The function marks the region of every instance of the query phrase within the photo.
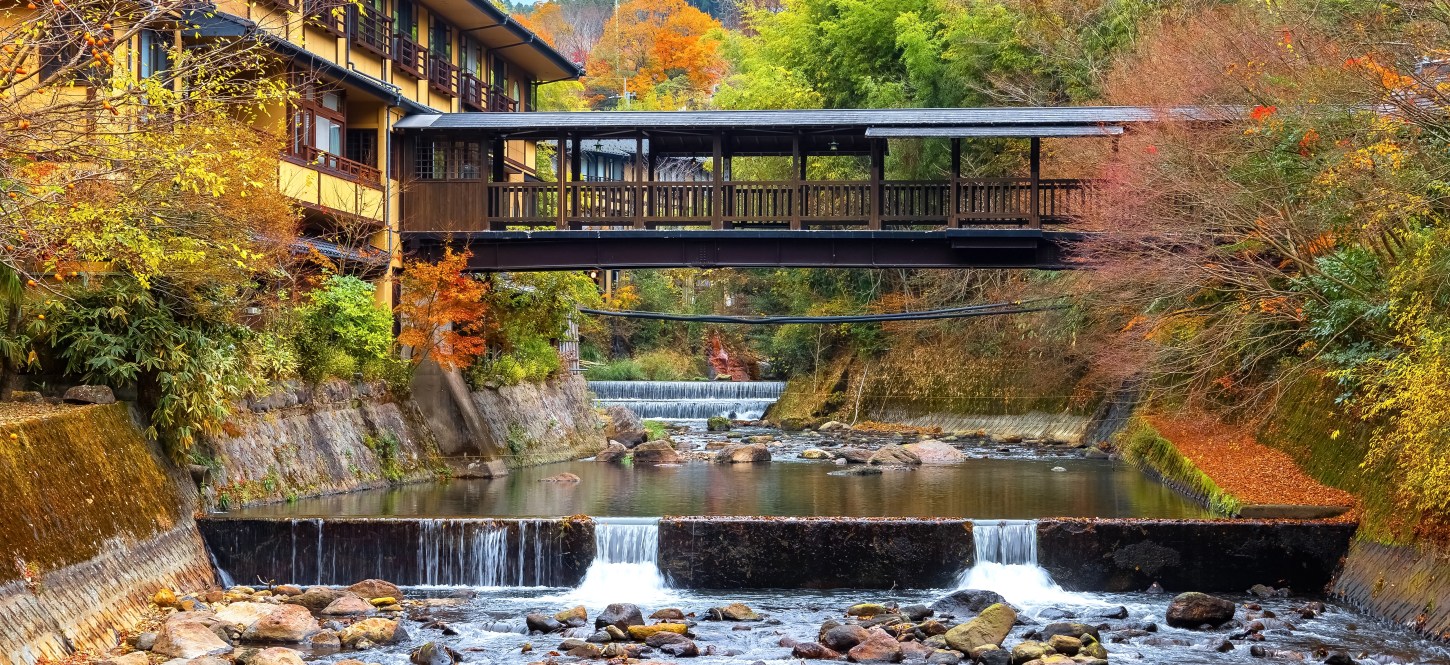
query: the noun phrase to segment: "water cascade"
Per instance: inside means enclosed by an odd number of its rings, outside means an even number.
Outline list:
[[[625,406],[643,418],[686,419],[704,419],[712,417],[725,417],[744,420],[752,420],[762,417],[766,409],[778,399],[786,385],[782,382],[666,381],[592,381],[587,384],[596,397],[595,405],[599,407]]]
[[[554,574],[555,542],[550,536],[556,526],[554,522],[542,520],[524,520],[509,522],[431,519],[421,521],[417,555],[420,568],[420,584],[438,586],[521,587],[557,586]]]
[[[1094,604],[1089,598],[1064,591],[1038,563],[1037,536],[1037,522],[1033,520],[973,520],[975,564],[963,573],[958,582],[958,589],[981,589],[995,591],[1020,609],[1053,605],[1071,605]]]
[[[617,602],[630,602],[641,604],[664,601],[669,597],[668,586],[658,567],[659,518],[595,518],[595,557],[578,588],[570,595],[571,599],[591,607]]]

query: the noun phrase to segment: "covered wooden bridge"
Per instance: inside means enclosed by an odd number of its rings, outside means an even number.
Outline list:
[[[398,123],[404,160],[401,226],[406,248],[429,255],[447,241],[469,246],[477,270],[524,270],[602,267],[735,266],[1064,267],[1062,247],[1073,238],[1072,222],[1091,205],[1093,186],[1089,180],[1041,177],[1042,138],[1115,138],[1136,125],[1172,120],[1213,121],[1212,113],[1196,109],[1159,110],[1131,107],[539,113],[517,114],[467,113],[411,116]],[[951,142],[951,167],[947,179],[925,181],[887,180],[884,161],[892,140],[945,139]],[[982,177],[961,173],[962,140],[1026,140],[1030,146],[1027,172],[1013,177]],[[505,140],[556,144],[563,178],[508,182],[501,157]],[[604,181],[582,176],[581,161],[591,141],[634,142],[634,157],[620,179]],[[867,177],[855,180],[810,180],[807,165],[825,155],[865,158]],[[764,181],[735,179],[735,157],[789,157],[789,178]],[[665,158],[705,159],[709,181],[659,181],[656,168]]]

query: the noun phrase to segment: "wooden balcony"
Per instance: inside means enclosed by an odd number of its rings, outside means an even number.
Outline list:
[[[285,156],[288,160],[339,176],[357,183],[373,187],[381,187],[381,171],[375,167],[308,146],[297,146],[288,150]]]
[[[458,96],[459,68],[451,63],[447,59],[435,54],[430,56],[428,60],[428,75],[429,87],[433,90],[451,97]]]
[[[428,56],[427,51],[414,40],[404,34],[395,34],[393,38],[393,44],[391,56],[397,70],[419,80],[425,79],[427,74]]]
[[[478,77],[465,71],[460,71],[458,75],[458,93],[464,107],[469,110],[476,111],[503,112],[513,112],[519,110],[518,102],[507,95],[498,86],[489,86]]]
[[[1091,183],[1081,179],[1039,179],[1035,205],[1031,178],[979,178],[945,182],[883,181],[874,186],[868,181],[739,182],[550,182],[410,181],[403,196],[404,231],[433,232],[499,231],[514,228],[547,228],[581,230],[620,228],[647,229],[699,227],[717,229],[923,230],[969,228],[1032,228],[1065,224],[1086,211],[1091,199]]]
[[[382,15],[375,9],[351,5],[347,8],[351,16],[352,28],[350,37],[354,45],[384,58],[390,58],[391,50],[393,20],[389,17]]]

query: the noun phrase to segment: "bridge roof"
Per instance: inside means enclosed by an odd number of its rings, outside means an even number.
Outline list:
[[[482,112],[410,115],[394,125],[398,129],[428,131],[470,131],[513,136],[533,135],[552,138],[561,132],[584,133],[591,136],[648,132],[711,132],[723,130],[864,133],[868,128],[900,127],[923,128],[927,127],[958,128],[1014,127],[1021,131],[1012,136],[1061,136],[1063,127],[1123,126],[1171,121],[1205,122],[1226,121],[1240,114],[1233,109],[1217,107],[992,107],[984,108],[780,110],[642,111],[495,113]]]

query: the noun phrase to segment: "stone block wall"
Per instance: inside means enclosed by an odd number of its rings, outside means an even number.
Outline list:
[[[472,392],[472,399],[483,421],[483,438],[504,456],[508,467],[515,468],[586,457],[599,451],[606,443],[600,421],[592,406],[585,379],[577,375],[566,375],[541,384],[522,384]]]

